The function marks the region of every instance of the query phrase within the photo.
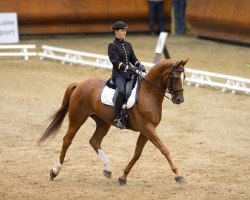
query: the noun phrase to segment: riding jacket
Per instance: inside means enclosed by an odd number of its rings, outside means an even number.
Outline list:
[[[114,41],[108,45],[108,55],[110,60],[113,65],[112,74],[112,78],[113,80],[118,77],[122,77],[128,79],[130,78],[130,74],[131,72],[125,70],[127,66],[131,64],[138,68],[141,64],[136,57],[133,50],[132,45],[128,42],[123,40],[116,37]]]

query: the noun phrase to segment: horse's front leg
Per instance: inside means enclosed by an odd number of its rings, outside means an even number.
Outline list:
[[[168,147],[164,144],[156,133],[155,131],[155,127],[151,124],[147,124],[145,127],[145,131],[144,129],[143,132],[146,136],[161,152],[166,158],[167,159],[172,170],[175,174],[176,175],[175,180],[179,183],[185,183],[185,179],[182,175],[182,173],[178,167],[177,166],[172,157]]]
[[[136,162],[140,157],[144,147],[148,140],[144,135],[140,134],[137,141],[136,146],[135,152],[133,157],[129,163],[126,167],[122,176],[120,177],[119,177],[118,181],[120,185],[122,185],[126,184],[127,178],[127,176]]]

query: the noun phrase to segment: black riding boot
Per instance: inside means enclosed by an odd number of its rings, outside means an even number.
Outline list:
[[[117,128],[124,128],[124,125],[121,118],[121,112],[123,101],[123,97],[122,99],[121,95],[118,94],[114,104],[115,111],[114,124]]]

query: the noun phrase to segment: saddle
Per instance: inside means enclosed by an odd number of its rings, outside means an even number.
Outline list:
[[[138,98],[139,84],[139,78],[133,75],[130,81],[126,83],[125,88],[125,101],[122,108],[122,116],[121,114],[122,122],[123,123],[125,128],[130,128],[130,122],[129,117],[127,113],[127,109],[130,109],[136,103]],[[114,82],[112,79],[109,79],[106,83],[106,85],[103,90],[101,96],[101,102],[107,105],[109,105],[113,106],[118,94],[118,91]]]
[[[125,88],[125,96],[126,102],[124,103],[127,103],[129,98],[131,95],[132,91],[135,87],[137,80],[135,77],[132,77],[132,79],[130,81],[126,83]],[[115,89],[115,92],[113,96],[112,101],[114,103],[118,94],[118,89],[117,91],[116,86],[113,80],[111,79],[110,79],[106,82],[106,86],[110,88]],[[136,100],[135,101],[136,103]]]
[[[125,92],[126,100],[122,108],[122,116],[121,116],[123,121],[124,127],[129,129],[131,128],[128,114],[127,113],[127,109],[129,109],[134,106],[133,105],[137,103],[138,99],[139,90],[141,78],[145,76],[146,76],[147,72],[143,72],[138,70],[136,70],[132,76],[130,81],[126,83]],[[101,94],[101,101],[102,103],[107,105],[114,106],[114,103],[116,98],[118,94],[115,83],[112,79],[109,79],[106,83],[106,85],[103,90]]]
[[[139,78],[135,76],[132,75],[132,79],[128,82],[126,83],[125,92],[126,101],[124,102],[123,109],[129,109],[136,103],[138,98],[139,82]],[[112,79],[109,79],[106,83],[106,85],[103,90],[101,96],[101,102],[107,105],[114,106],[114,103],[116,98],[118,94],[115,83],[114,82]]]

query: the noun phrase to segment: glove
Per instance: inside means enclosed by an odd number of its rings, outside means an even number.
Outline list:
[[[135,72],[136,70],[136,68],[132,66],[129,65],[128,68],[130,71]]]
[[[124,68],[124,72],[127,72],[129,70],[133,71],[137,70],[133,67],[129,65],[126,65],[125,70]]]
[[[144,65],[141,64],[141,65],[137,68],[143,72],[146,72],[146,70],[144,66]]]
[[[127,64],[124,70],[124,73],[125,71],[126,73],[129,68],[129,66]]]

